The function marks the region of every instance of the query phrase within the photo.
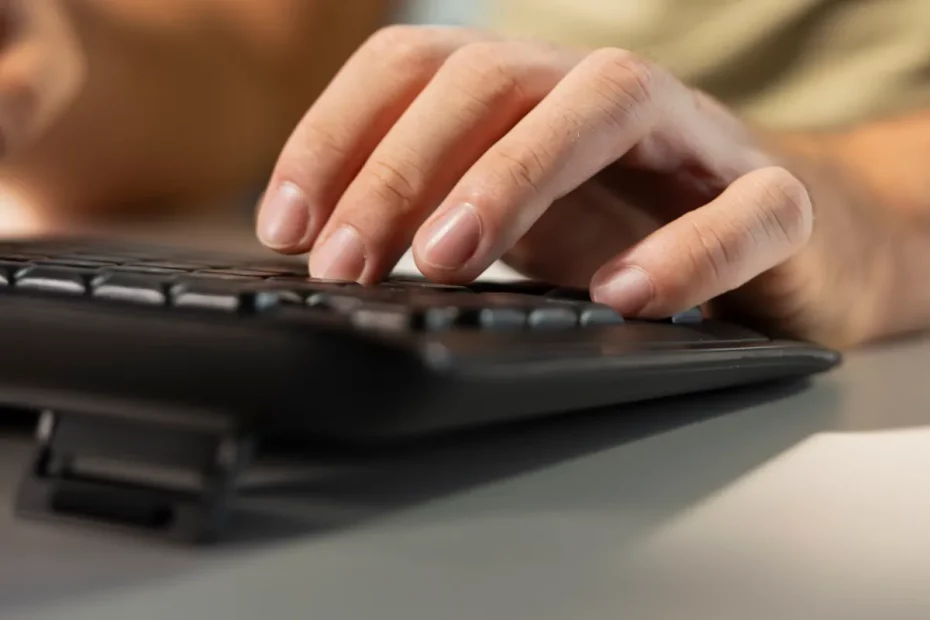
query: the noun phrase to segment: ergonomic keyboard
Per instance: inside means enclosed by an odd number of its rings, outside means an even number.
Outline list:
[[[629,320],[590,300],[586,292],[533,282],[477,282],[467,287],[439,285],[422,279],[393,277],[374,287],[311,279],[301,263],[93,240],[38,239],[0,242],[0,323],[5,333],[0,365],[0,403],[41,410],[36,457],[20,488],[19,507],[24,514],[93,514],[133,509],[124,518],[148,524],[165,520],[176,537],[199,537],[214,529],[225,497],[255,438],[304,436],[318,440],[360,443],[390,441],[574,411],[816,373],[829,369],[839,361],[837,353],[803,342],[774,339],[739,325],[704,319],[698,308],[660,321]],[[211,492],[190,495],[123,478],[80,469],[76,463],[95,460],[195,468]]]

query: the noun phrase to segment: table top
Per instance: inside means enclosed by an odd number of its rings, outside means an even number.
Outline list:
[[[28,619],[297,618],[405,620],[687,618],[694,620],[794,618],[930,618],[930,483],[930,389],[927,382],[930,339],[883,345],[848,355],[841,367],[809,382],[727,391],[554,420],[341,462],[311,454],[300,466],[266,467],[267,480],[244,491],[234,541],[199,549],[130,537],[111,531],[19,521],[6,512],[0,514],[0,618]],[[0,499],[9,507],[14,486],[30,450],[28,428],[0,428]]]

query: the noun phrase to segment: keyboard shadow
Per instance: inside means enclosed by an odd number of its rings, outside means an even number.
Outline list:
[[[454,509],[458,518],[475,511],[531,513],[536,510],[585,510],[597,503],[634,507],[654,524],[667,519],[821,430],[829,429],[838,398],[830,383],[801,381],[726,390],[629,406],[618,410],[585,412],[477,431],[453,437],[364,452],[342,452],[311,446],[278,446],[288,457],[263,461],[243,484],[226,544],[249,544],[290,537],[318,535],[363,524],[423,505],[438,506],[437,500],[521,478],[513,493],[495,493],[493,503],[458,501]],[[804,390],[804,410],[793,407],[787,402]]]

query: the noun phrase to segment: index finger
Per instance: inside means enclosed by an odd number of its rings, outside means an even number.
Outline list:
[[[308,250],[324,225],[338,200],[374,149],[426,85],[449,55],[463,45],[487,37],[475,31],[460,28],[392,26],[377,32],[351,57],[300,122],[286,143],[273,172],[260,208],[257,226],[259,239],[267,246],[283,253],[302,253]]]

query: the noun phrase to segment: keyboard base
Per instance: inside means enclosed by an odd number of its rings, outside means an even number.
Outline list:
[[[40,417],[37,428],[35,453],[21,480],[14,508],[18,516],[46,521],[92,523],[185,543],[204,543],[218,540],[225,526],[238,475],[247,465],[253,442],[229,429],[223,432],[189,425],[171,425],[164,422],[118,419],[70,412],[60,413],[45,411]]]

